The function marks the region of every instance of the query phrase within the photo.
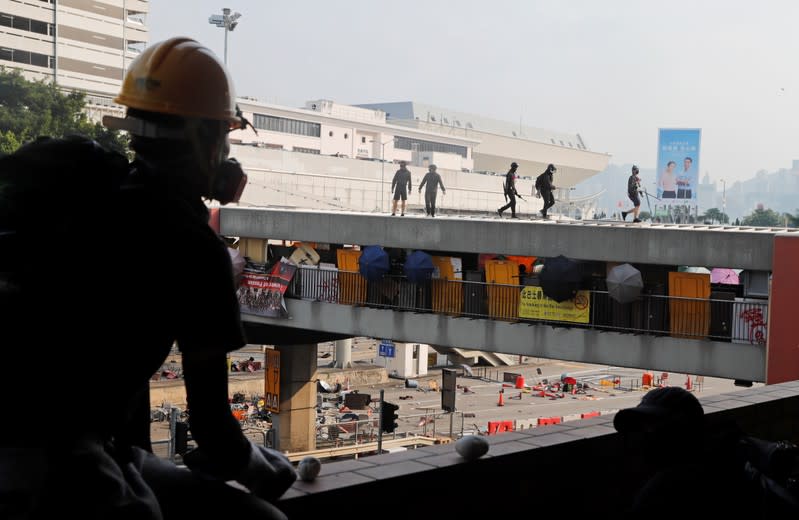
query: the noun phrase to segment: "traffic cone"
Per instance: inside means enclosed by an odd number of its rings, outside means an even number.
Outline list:
[[[688,375],[685,384],[686,390],[692,390],[692,383],[690,375]]]
[[[504,390],[500,390],[499,395],[499,399],[497,405],[498,406],[504,406]]]

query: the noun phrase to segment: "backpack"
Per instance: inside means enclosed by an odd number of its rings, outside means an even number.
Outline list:
[[[535,188],[537,191],[541,191],[544,183],[543,180],[543,176],[546,174],[544,173],[538,175],[535,182]]]
[[[21,147],[13,153],[0,157],[0,250],[5,251],[0,257],[0,292],[13,289],[13,273],[26,264],[26,259],[35,254],[32,245],[44,240],[54,240],[58,243],[79,243],[82,234],[91,232],[102,215],[101,204],[111,204],[111,196],[119,191],[129,172],[129,163],[125,156],[105,149],[94,140],[78,136],[60,138],[41,137]]]

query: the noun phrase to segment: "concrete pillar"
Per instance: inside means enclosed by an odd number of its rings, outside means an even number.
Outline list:
[[[799,379],[799,327],[799,322],[796,318],[796,296],[799,292],[799,235],[788,233],[775,235],[772,265],[772,276],[770,286],[769,308],[767,324],[766,369],[766,384],[775,384]]]
[[[276,345],[275,349],[280,352],[280,412],[273,415],[274,438],[277,450],[292,452],[312,450],[316,449],[316,434],[315,430],[316,412],[316,396],[317,344],[297,344],[293,345]]]
[[[352,368],[352,354],[351,350],[352,346],[352,338],[334,341],[336,350],[335,357],[335,368]]]

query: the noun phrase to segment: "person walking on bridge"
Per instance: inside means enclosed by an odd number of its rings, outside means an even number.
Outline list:
[[[419,192],[421,193],[423,187],[426,187],[425,192],[425,211],[428,216],[435,217],[437,192],[438,186],[440,185],[443,194],[446,194],[446,190],[443,184],[441,176],[437,171],[437,168],[435,164],[429,165],[429,170],[425,175],[419,186]]]
[[[506,209],[511,209],[511,218],[516,219],[516,196],[519,195],[516,188],[516,180],[517,176],[516,173],[518,166],[517,162],[512,162],[510,168],[505,177],[503,185],[504,194],[507,204],[498,209],[497,212],[501,218],[503,213]]]
[[[546,170],[537,177],[535,183],[535,188],[537,191],[537,196],[543,197],[543,208],[539,211],[544,219],[548,219],[548,211],[555,203],[553,192],[557,187],[553,184],[553,174],[558,170],[553,164],[549,164]]]
[[[628,198],[632,201],[633,207],[630,211],[621,211],[622,220],[626,220],[626,218],[629,213],[633,213],[634,221],[635,223],[642,222],[639,218],[640,207],[641,203],[640,198],[640,187],[639,168],[633,164],[630,177],[628,179],[627,190]]]
[[[411,174],[409,170],[407,169],[405,161],[400,161],[400,168],[396,171],[392,181],[391,189],[393,194],[392,216],[396,215],[398,203],[401,199],[401,216],[405,215],[406,204],[408,192],[412,190]]]

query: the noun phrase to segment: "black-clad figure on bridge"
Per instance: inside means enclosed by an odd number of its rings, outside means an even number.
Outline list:
[[[18,519],[74,518],[89,519],[136,519],[207,518],[208,512],[230,507],[245,518],[286,518],[273,503],[294,483],[297,474],[285,455],[250,442],[230,412],[226,354],[245,345],[229,255],[223,241],[208,225],[209,211],[204,201],[237,202],[247,178],[229,154],[228,132],[247,124],[237,109],[232,81],[222,62],[208,49],[188,38],[171,38],[148,47],[130,64],[116,102],[127,107],[126,118],[106,118],[106,127],[128,130],[135,159],[131,165],[122,155],[121,189],[94,202],[90,225],[68,228],[72,213],[63,213],[60,220],[27,211],[16,223],[18,252],[35,249],[12,275],[13,287],[0,283],[3,357],[0,375],[0,409],[6,420],[0,435],[0,517]],[[197,447],[183,455],[184,467],[151,453],[149,382],[176,344],[181,352],[191,437]],[[20,370],[32,354],[45,361],[22,378]],[[21,149],[19,159],[35,165],[38,157],[28,157],[39,145]],[[86,157],[102,156],[100,145],[86,147]],[[85,170],[63,161],[63,167],[78,175]],[[45,411],[21,417],[31,407]],[[251,493],[228,485],[235,480]],[[40,246],[45,238],[49,248],[47,256]]]
[[[400,168],[396,171],[392,181],[391,190],[393,194],[392,211],[392,216],[396,215],[398,203],[401,199],[401,216],[404,216],[405,212],[408,193],[412,190],[411,174],[407,167],[407,163],[404,161],[400,161]]]
[[[444,195],[446,192],[441,176],[437,171],[437,166],[434,164],[429,165],[429,170],[425,175],[419,186],[419,192],[421,192],[423,187],[425,187],[425,211],[428,216],[435,217],[436,207],[437,191],[439,184]]]
[[[516,173],[518,166],[517,162],[512,162],[510,168],[505,177],[503,184],[503,188],[505,199],[507,204],[498,209],[497,212],[501,218],[503,213],[506,209],[511,209],[511,218],[518,218],[516,215],[516,198],[519,194],[516,188],[516,180],[517,176]]]
[[[546,170],[537,177],[535,183],[535,188],[537,192],[536,196],[543,198],[543,208],[539,211],[544,219],[548,218],[548,211],[555,203],[553,192],[557,187],[553,184],[553,174],[558,170],[553,164],[549,164]]]
[[[633,222],[641,222],[639,215],[641,202],[640,197],[640,187],[639,168],[633,164],[630,177],[628,179],[627,190],[628,198],[633,202],[633,209],[621,212],[622,218],[624,221],[629,213],[633,213],[634,218]]]

